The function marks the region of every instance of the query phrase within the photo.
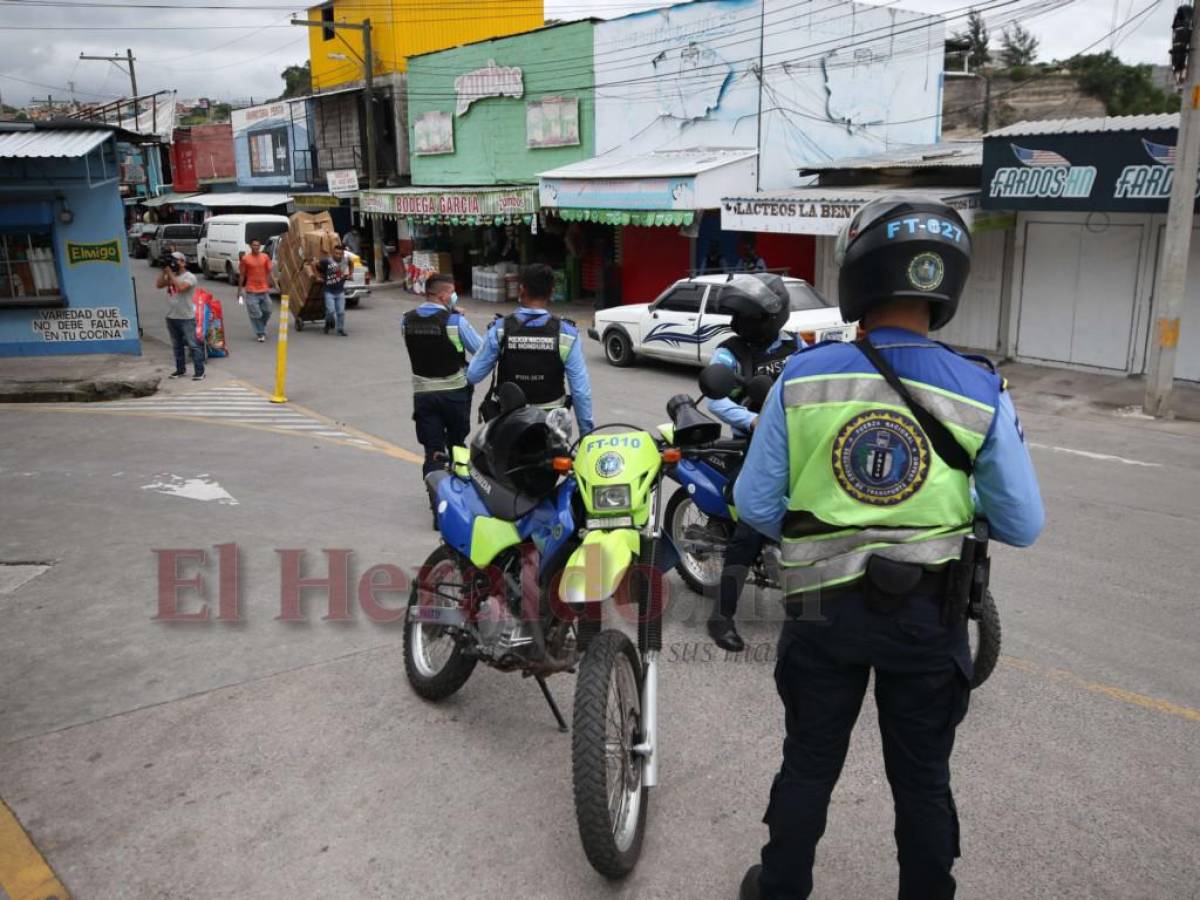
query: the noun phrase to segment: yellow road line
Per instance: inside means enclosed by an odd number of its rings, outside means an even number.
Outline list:
[[[1027,660],[1009,656],[1002,656],[1001,660],[1007,665],[1025,672],[1055,680],[1066,682],[1090,692],[1106,696],[1119,702],[1186,719],[1191,721],[1200,722],[1200,710],[1176,704],[1172,702],[1130,691],[1114,686],[1091,681],[1068,670],[1057,668],[1046,668]]]
[[[369,442],[377,449],[389,455],[409,462],[424,463],[424,457],[382,438],[333,419],[312,409],[288,400],[286,405],[302,414],[329,425],[350,435]],[[233,383],[269,399],[271,394],[254,385],[239,379],[232,379]]]
[[[0,885],[9,900],[69,900],[70,895],[26,833],[8,806],[0,800]]]

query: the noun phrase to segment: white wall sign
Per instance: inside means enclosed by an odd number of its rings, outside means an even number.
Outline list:
[[[419,116],[414,123],[415,155],[453,154],[454,148],[453,116],[449,112],[439,111],[430,111]]]
[[[359,188],[357,171],[351,169],[344,170],[331,170],[326,173],[327,186],[330,192],[335,194],[356,192]]]
[[[834,189],[822,196],[814,191],[811,196],[726,198],[722,202],[721,229],[731,231],[802,234],[824,236],[837,236],[850,218],[866,203],[867,199],[839,197]],[[930,199],[939,200],[959,212],[971,231],[1011,227],[1013,217],[1002,213],[996,216],[989,216],[980,208],[981,194],[976,191],[956,195],[938,196],[930,195]]]
[[[40,309],[31,324],[34,333],[48,343],[62,343],[127,339],[135,336],[131,320],[121,314],[119,307],[104,308]]]
[[[523,96],[523,83],[522,70],[517,67],[509,67],[497,66],[494,60],[489,60],[487,66],[456,77],[454,82],[457,99],[456,112],[460,116],[465,114],[473,102],[484,98],[508,96],[519,99]]]

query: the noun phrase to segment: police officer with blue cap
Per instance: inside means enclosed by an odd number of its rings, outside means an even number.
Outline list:
[[[800,337],[781,332],[790,314],[790,298],[782,278],[774,274],[735,274],[719,287],[720,312],[730,315],[733,336],[721,344],[713,356],[712,363],[730,368],[745,381],[765,376],[773,381],[778,378],[788,357],[806,345]],[[738,653],[746,648],[737,630],[734,618],[749,570],[760,553],[765,539],[758,531],[739,520],[727,544],[718,595],[707,624],[708,633],[716,645],[729,652]],[[755,426],[758,412],[745,405],[740,387],[733,396],[708,400],[708,409],[739,437],[748,437]]]
[[[470,429],[471,392],[467,377],[467,354],[477,354],[482,341],[465,316],[455,310],[458,299],[452,276],[445,274],[433,274],[426,281],[426,300],[402,318],[402,330],[413,371],[414,409],[413,414],[418,440],[425,452],[423,475],[444,466],[444,457],[450,448],[464,443]]]
[[[548,307],[554,286],[553,270],[545,264],[533,264],[521,268],[519,275],[519,306],[513,314],[495,320],[486,333],[480,351],[475,355],[467,372],[467,379],[474,386],[496,369],[498,383],[512,382],[521,388],[529,404],[550,410],[572,404],[581,435],[593,429],[591,388],[578,331],[573,323],[550,313]]]
[[[958,213],[938,202],[883,197],[860,208],[838,240],[840,306],[845,321],[858,320],[868,335],[859,344],[823,343],[793,355],[765,403],[734,495],[741,519],[781,544],[787,618],[778,645],[776,683],[785,711],[786,739],[765,818],[770,839],[741,884],[741,898],[808,898],[815,852],[872,669],[886,772],[893,792],[901,900],[942,900],[956,893],[951,869],[959,853],[959,824],[950,786],[949,760],[957,726],[967,711],[972,671],[965,614],[987,572],[976,551],[987,534],[1015,547],[1033,544],[1045,519],[1035,473],[1005,383],[986,362],[966,358],[927,337],[954,316],[970,266],[970,237]]]

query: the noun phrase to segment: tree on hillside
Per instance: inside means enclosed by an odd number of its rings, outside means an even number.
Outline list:
[[[1039,41],[1033,34],[1018,23],[1014,23],[1002,32],[1000,58],[1003,64],[1009,68],[1027,66],[1033,63],[1039,46]]]
[[[1156,86],[1151,78],[1151,65],[1126,65],[1109,51],[1101,53],[1076,56],[1066,61],[1065,67],[1077,76],[1080,89],[1085,93],[1103,101],[1108,115],[1128,115],[1173,112],[1179,109],[1179,96]]]
[[[290,65],[281,72],[281,77],[285,85],[284,93],[277,99],[283,99],[311,94],[311,76],[310,61],[306,60],[302,65]]]
[[[952,40],[964,43],[969,47],[967,58],[970,69],[976,71],[990,63],[992,58],[989,46],[990,36],[983,18],[977,10],[973,10],[969,15],[966,24],[966,28],[961,32],[954,34]]]

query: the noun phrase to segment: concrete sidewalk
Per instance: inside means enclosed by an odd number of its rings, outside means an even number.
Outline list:
[[[169,346],[155,338],[143,337],[142,356],[119,354],[88,354],[57,356],[25,356],[0,358],[0,402],[10,403],[29,402],[90,402],[151,395],[157,390],[160,382],[172,369],[172,352]]]
[[[998,371],[1009,381],[1009,388],[1021,408],[1049,414],[1067,415],[1082,413],[1118,414],[1141,418],[1145,387],[1145,376],[1111,375],[1077,371],[1017,362],[999,364]],[[1174,419],[1183,421],[1200,422],[1200,384],[1176,381],[1173,402]]]

